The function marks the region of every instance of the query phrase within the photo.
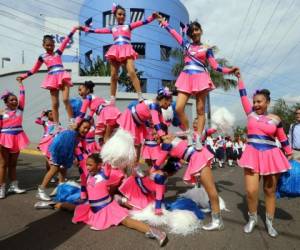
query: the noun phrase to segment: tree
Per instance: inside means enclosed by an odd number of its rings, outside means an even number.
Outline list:
[[[96,60],[92,61],[92,62],[90,66],[80,65],[80,76],[110,76],[110,64],[107,62],[105,62],[98,56]]]
[[[122,71],[120,75],[119,76],[119,81],[118,81],[121,86],[125,87],[125,91],[128,92],[135,92],[134,86],[133,85],[127,73],[127,70],[123,67],[122,66]],[[139,80],[140,80],[141,88],[142,88],[144,83],[145,82],[141,81],[141,76],[143,75],[143,71],[138,71],[138,69],[135,69],[136,74]]]
[[[279,116],[282,122],[283,126],[285,132],[288,133],[289,128],[291,124],[295,121],[295,111],[300,108],[300,103],[297,103],[291,106],[287,105],[284,99],[277,99],[273,107],[271,112]]]
[[[247,133],[247,127],[236,126],[233,131],[234,133],[234,138],[245,138],[245,137]]]

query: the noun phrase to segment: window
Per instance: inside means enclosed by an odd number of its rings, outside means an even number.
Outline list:
[[[132,43],[132,45],[134,49],[139,55],[139,59],[141,59],[145,58],[145,52],[146,48],[145,43]]]
[[[186,33],[185,28],[185,24],[181,22],[180,23],[180,31],[181,35],[184,35],[185,31]]]
[[[110,47],[112,45],[106,45],[104,46],[103,47],[103,61],[106,61],[105,55]]]
[[[88,27],[92,25],[93,18],[91,17],[84,22],[86,27],[87,25]]]
[[[167,46],[161,45],[160,46],[160,57],[162,61],[169,61],[171,50],[171,48]]]
[[[170,17],[170,16],[164,13],[160,12],[159,13],[162,17],[166,19],[166,21],[168,21],[169,23]]]
[[[134,22],[139,21],[144,19],[144,9],[131,8],[130,11],[130,22]]]
[[[141,88],[143,93],[147,93],[147,79],[145,78],[140,78]]]
[[[90,50],[86,52],[85,55],[85,66],[89,67],[90,66],[92,65],[92,61],[93,55],[92,54],[92,50]]]
[[[116,20],[114,14],[113,15],[111,11],[105,11],[107,12],[103,12],[103,26],[106,27],[112,26],[116,24]]]

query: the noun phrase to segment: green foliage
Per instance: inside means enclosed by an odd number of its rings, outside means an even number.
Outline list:
[[[119,76],[119,81],[118,81],[121,86],[125,87],[125,91],[128,92],[135,92],[135,90],[131,81],[127,73],[127,69],[126,71],[125,67],[122,67],[122,71],[120,75]],[[145,82],[141,81],[141,76],[142,76],[144,72],[142,71],[138,71],[136,68],[135,70],[136,74],[139,80],[140,80],[141,88],[143,87],[144,83]]]
[[[296,109],[300,108],[300,103],[297,103],[291,106],[287,105],[284,99],[278,99],[275,103],[273,107],[271,112],[279,116],[282,121],[285,132],[288,133],[289,128],[292,122],[293,123],[295,120],[295,113]]]
[[[98,56],[96,60],[95,59],[89,67],[82,65],[80,65],[80,76],[110,76],[110,64],[107,62],[105,62]]]
[[[235,126],[233,133],[234,131],[234,138],[245,138],[247,133],[247,127],[245,127],[237,126],[236,128]]]

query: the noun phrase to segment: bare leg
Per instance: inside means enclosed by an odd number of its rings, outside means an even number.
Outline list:
[[[9,159],[9,150],[6,148],[2,146],[0,146],[0,186],[5,183],[6,175],[6,171]]]
[[[274,217],[275,210],[276,204],[276,196],[275,194],[278,180],[280,176],[280,174],[276,174],[272,175],[264,176],[263,179],[264,183],[263,184],[265,197],[266,213],[272,217]]]
[[[8,173],[10,181],[15,181],[17,179],[16,176],[16,170],[17,160],[19,155],[19,151],[18,153],[10,153],[9,156],[8,169]]]
[[[182,126],[185,130],[189,129],[189,122],[187,117],[184,111],[185,109],[186,104],[190,96],[191,95],[183,92],[179,92],[178,95],[176,103],[176,112],[182,125]]]
[[[46,174],[43,179],[41,186],[42,188],[46,188],[51,179],[58,173],[59,169],[59,167],[52,165],[50,165],[50,169]]]
[[[59,105],[59,91],[57,90],[50,90],[51,100],[52,105],[52,109],[53,121],[58,124],[59,122],[59,111],[58,113]]]
[[[205,92],[201,92],[197,94],[196,98],[197,114],[198,119],[197,128],[197,133],[201,135],[205,126],[205,103],[206,97],[208,93],[206,90]]]
[[[123,225],[127,227],[138,231],[144,233],[146,233],[150,231],[150,229],[149,225],[146,224],[140,221],[135,220],[128,217],[127,217],[120,223]]]
[[[127,68],[128,75],[130,79],[131,80],[135,90],[138,94],[139,101],[142,97],[142,93],[141,89],[140,82],[136,74],[135,69],[134,60],[132,59],[127,59],[126,66],[126,70]]]
[[[257,211],[258,201],[259,181],[260,179],[259,174],[255,173],[248,169],[245,169],[244,172],[245,183],[245,187],[247,195],[247,200],[249,213],[256,213]]]
[[[219,213],[220,211],[219,200],[218,195],[215,184],[211,169],[209,166],[207,166],[203,168],[200,173],[200,181],[207,193],[211,204],[211,208],[213,213]]]
[[[70,87],[66,84],[65,83],[62,87],[62,92],[63,102],[65,106],[66,111],[67,111],[68,117],[70,120],[73,116],[73,111],[71,105],[70,106],[69,95]]]
[[[110,64],[111,74],[111,84],[110,95],[115,97],[116,95],[117,88],[117,84],[119,76],[118,73],[119,73],[120,63],[116,62],[112,62],[111,60]]]

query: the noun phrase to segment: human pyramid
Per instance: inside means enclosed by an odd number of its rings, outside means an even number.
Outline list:
[[[238,86],[242,104],[247,116],[248,138],[244,153],[238,163],[244,170],[247,197],[249,220],[244,229],[245,234],[252,232],[257,222],[257,211],[259,180],[263,176],[266,207],[266,223],[268,234],[273,237],[279,235],[272,225],[275,209],[275,189],[280,174],[291,168],[288,159],[292,152],[278,116],[268,113],[267,109],[270,102],[270,92],[264,89],[256,91],[253,96],[253,106],[249,101],[239,68],[235,67],[229,68],[223,67],[215,60],[212,48],[201,43],[202,27],[197,21],[191,22],[186,28],[187,40],[175,31],[161,15],[155,12],[143,21],[125,23],[126,11],[121,5],[113,5],[112,12],[115,16],[117,24],[112,27],[95,29],[83,26],[74,27],[56,51],[53,38],[47,34],[43,39],[43,46],[45,50],[31,70],[17,77],[20,90],[19,99],[12,92],[5,92],[1,98],[7,107],[1,111],[0,158],[0,198],[5,198],[6,192],[21,193],[26,191],[19,188],[16,176],[16,166],[20,150],[26,147],[29,141],[22,127],[23,113],[25,105],[25,89],[22,81],[38,71],[43,63],[48,67],[48,73],[41,87],[50,91],[52,105],[51,110],[43,112],[36,122],[44,127],[44,134],[38,146],[47,159],[48,170],[38,188],[36,196],[39,200],[51,203],[51,199],[45,190],[50,181],[58,174],[59,184],[65,181],[66,171],[72,166],[75,157],[79,166],[81,185],[80,199],[74,203],[55,203],[56,207],[74,211],[73,223],[83,222],[95,230],[103,230],[115,225],[122,224],[143,233],[150,238],[156,239],[161,246],[167,243],[167,234],[159,229],[131,218],[129,213],[130,209],[142,210],[154,202],[154,214],[162,215],[167,178],[186,165],[183,177],[184,182],[202,186],[208,194],[211,208],[211,222],[201,228],[208,231],[222,230],[224,226],[221,214],[218,195],[211,169],[212,154],[203,143],[207,134],[205,129],[205,101],[207,94],[215,88],[208,71],[208,63],[214,70],[227,74],[234,74],[238,79]],[[184,67],[176,82],[178,93],[176,105],[172,107],[172,94],[167,87],[158,89],[156,98],[152,100],[145,100],[142,95],[139,80],[135,72],[134,62],[138,56],[130,43],[132,30],[155,20],[159,22],[160,26],[173,36],[183,49],[184,57]],[[82,105],[78,113],[78,104],[72,104],[69,99],[69,90],[72,85],[71,77],[63,66],[61,57],[71,37],[78,30],[85,32],[101,34],[112,34],[114,43],[105,55],[111,66],[111,99],[107,101],[93,94],[94,83],[89,81],[79,86],[78,92],[82,99]],[[139,99],[131,103],[122,114],[115,105],[119,69],[123,64],[126,68]],[[196,97],[197,119],[196,131],[191,130],[188,119],[184,111],[187,102],[192,95]],[[63,100],[69,119],[69,129],[64,129],[60,126],[58,109],[60,90],[62,92]],[[176,134],[169,133],[168,129],[173,123],[183,131]],[[144,172],[139,165],[140,156],[145,160],[149,167],[148,171]],[[11,183],[6,191],[5,182],[7,169]],[[280,141],[285,154],[275,145],[275,137]]]

